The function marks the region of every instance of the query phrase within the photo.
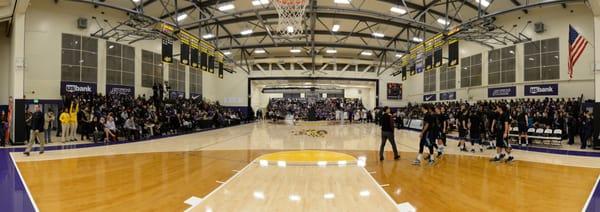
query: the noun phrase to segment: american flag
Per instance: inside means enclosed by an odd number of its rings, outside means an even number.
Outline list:
[[[575,64],[585,49],[588,43],[589,42],[570,25],[569,26],[569,54],[568,69],[569,79],[572,79],[573,75],[573,68]]]

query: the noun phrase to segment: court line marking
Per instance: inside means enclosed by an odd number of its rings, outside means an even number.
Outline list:
[[[366,174],[371,181],[375,184],[379,191],[383,193],[383,195],[387,197],[387,198],[392,204],[398,208],[398,205],[394,200],[380,185],[371,174],[369,174],[368,170],[364,167],[357,167],[360,168],[363,170],[363,174]]]
[[[20,179],[23,184],[30,200],[36,212],[40,210],[39,209],[29,190],[28,186],[21,173],[20,170],[15,161],[13,158],[12,154],[8,153],[7,153],[9,156],[13,164],[13,165],[17,171],[18,176],[19,174]]]
[[[252,161],[242,169],[231,177],[221,184],[215,189],[201,199],[204,200],[208,199],[208,198],[219,190],[221,189],[227,184],[236,178],[248,168],[256,162],[256,159],[255,159]],[[184,211],[184,212],[188,212],[198,206],[198,205],[190,207],[189,208]]]
[[[593,196],[595,192],[597,187],[600,180],[600,174],[599,174],[596,180],[596,182],[591,191],[590,195],[589,195],[587,200],[583,208],[582,207],[582,212],[586,211]]]

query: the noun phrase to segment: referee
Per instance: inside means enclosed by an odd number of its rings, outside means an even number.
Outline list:
[[[396,160],[400,159],[394,137],[394,120],[392,116],[390,108],[386,106],[386,107],[383,108],[383,112],[380,119],[380,124],[382,132],[381,133],[381,144],[379,153],[381,162],[383,159],[384,161],[384,150],[386,143],[387,140],[389,140],[392,146],[392,147],[394,154],[394,160]]]

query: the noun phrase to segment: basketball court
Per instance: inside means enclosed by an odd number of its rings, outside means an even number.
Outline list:
[[[600,60],[595,45],[600,39],[600,0],[171,0],[0,0],[0,187],[0,211],[403,211],[600,211],[600,114]]]

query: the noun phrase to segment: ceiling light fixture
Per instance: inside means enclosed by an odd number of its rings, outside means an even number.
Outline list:
[[[333,25],[331,30],[334,32],[335,32],[339,31],[340,27],[340,25],[339,24],[335,24]]]
[[[263,49],[257,49],[253,52],[257,54],[262,54],[267,52]]]
[[[488,7],[490,4],[490,2],[486,0],[475,0],[476,2],[480,4],[480,5],[484,7]]]
[[[439,24],[446,26],[450,24],[450,22],[444,18],[438,18],[437,21]]]
[[[289,50],[291,51],[289,52],[294,53],[300,53],[301,51],[301,49],[293,49],[295,48]]]
[[[386,35],[380,32],[374,32],[373,31],[372,36],[380,38],[386,37],[384,36]]]
[[[423,39],[418,37],[413,37],[412,40],[416,42],[423,42]]]
[[[363,51],[362,50],[361,55],[366,56],[371,56],[374,54],[370,51]]]
[[[334,0],[334,3],[339,4],[350,4],[351,2],[351,0]]]
[[[249,35],[253,33],[253,30],[251,29],[247,29],[242,31],[239,33],[242,35]]]
[[[403,15],[404,14],[408,13],[407,12],[406,10],[400,7],[391,7],[390,10],[391,12]]]
[[[218,10],[223,11],[227,11],[235,9],[235,5],[231,3],[227,3],[229,4],[224,4],[219,6],[218,9]]]
[[[202,36],[204,39],[209,39],[214,37],[214,34],[210,33],[206,34]]]
[[[176,20],[179,22],[182,21],[188,17],[189,16],[185,13],[183,13],[179,15]]]
[[[400,57],[405,56],[401,53],[398,53],[394,56],[397,58],[402,58]]]
[[[334,54],[338,52],[337,51],[336,49],[330,49],[326,50],[326,53],[330,54]]]
[[[253,6],[257,6],[266,5],[269,3],[269,0],[254,0],[251,2]]]
[[[231,52],[230,51],[226,51],[222,53],[225,55],[231,55]]]

